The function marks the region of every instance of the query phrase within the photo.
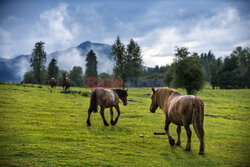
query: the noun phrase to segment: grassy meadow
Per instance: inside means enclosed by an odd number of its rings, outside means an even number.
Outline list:
[[[116,126],[105,127],[103,123],[99,112],[91,115],[91,127],[86,127],[87,111],[89,104],[89,97],[84,96],[91,91],[81,88],[71,88],[71,90],[82,91],[79,93],[69,93],[71,94],[60,93],[62,87],[57,87],[54,93],[48,86],[30,85],[11,85],[0,85],[0,166],[144,166],[250,166],[250,128],[250,89],[238,90],[213,90],[207,87],[196,95],[200,97],[205,101],[205,117],[204,121],[205,139],[205,156],[198,155],[199,147],[199,142],[192,126],[192,149],[190,152],[184,151],[187,140],[186,131],[182,126],[182,142],[181,146],[170,146],[165,135],[154,135],[154,132],[164,132],[164,116],[161,110],[158,109],[155,114],[149,112],[151,89],[129,89],[128,105],[124,106],[120,105],[121,113],[120,118]],[[170,124],[170,132],[174,139],[177,140],[176,125]],[[110,115],[109,109],[105,109],[105,117],[109,123]],[[185,90],[177,90],[184,94]]]

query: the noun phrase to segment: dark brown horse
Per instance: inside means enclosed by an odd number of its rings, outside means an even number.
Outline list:
[[[106,90],[102,88],[96,88],[91,92],[90,99],[90,105],[88,110],[88,114],[87,125],[90,126],[91,126],[90,120],[90,116],[92,112],[92,111],[97,112],[98,104],[100,107],[100,113],[102,117],[104,125],[107,126],[109,126],[104,116],[104,109],[106,108],[110,108],[111,122],[110,120],[111,125],[115,125],[118,121],[118,119],[120,115],[119,102],[119,98],[122,101],[124,106],[128,105],[127,104],[127,99],[128,93],[127,95],[127,90],[117,89]],[[113,122],[113,108],[114,106],[117,112],[117,116],[115,120]]]
[[[186,130],[188,138],[187,144],[185,150],[190,151],[191,149],[191,131],[189,125],[192,123],[195,131],[200,141],[200,147],[199,154],[202,155],[204,154],[204,132],[203,128],[204,114],[204,104],[202,100],[198,97],[194,96],[183,96],[178,92],[171,89],[166,88],[156,89],[152,88],[153,93],[151,97],[152,102],[150,107],[150,111],[155,114],[155,110],[159,107],[162,109],[165,115],[165,130],[169,140],[170,145],[174,146],[175,140],[170,136],[169,129],[169,124],[172,122],[177,125],[177,129],[178,139],[176,145],[181,145],[180,135],[181,131],[181,126],[184,126]]]
[[[56,89],[56,80],[53,76],[51,79],[47,81],[47,84],[51,86],[51,88],[55,87]]]
[[[64,91],[66,92],[68,90],[69,92],[70,86],[70,80],[67,76],[66,78],[66,74],[63,74],[62,82],[63,90]],[[65,87],[65,88],[64,89],[64,87]]]

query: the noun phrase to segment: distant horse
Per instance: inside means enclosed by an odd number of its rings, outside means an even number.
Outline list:
[[[178,92],[171,89],[165,88],[161,88],[156,90],[152,88],[153,93],[151,97],[151,102],[150,111],[155,114],[155,111],[159,106],[161,110],[162,108],[165,115],[165,130],[169,140],[170,146],[175,144],[175,140],[170,136],[169,131],[169,124],[172,122],[177,125],[178,142],[177,140],[176,144],[178,147],[181,143],[180,136],[181,130],[181,126],[184,126],[186,130],[188,138],[187,144],[185,150],[190,151],[191,149],[191,131],[189,126],[192,122],[195,131],[199,139],[200,143],[200,147],[199,154],[202,155],[204,154],[204,132],[203,128],[204,114],[204,104],[202,100],[198,97],[194,96],[183,96]]]
[[[56,80],[53,76],[51,79],[47,81],[47,85],[50,85],[52,89],[54,86],[56,89]]]
[[[228,85],[227,84],[226,89],[234,89],[234,87],[230,85]]]
[[[118,121],[118,119],[120,115],[119,102],[119,98],[122,101],[124,106],[128,105],[127,104],[127,99],[128,93],[127,95],[127,90],[118,89],[106,90],[102,88],[96,88],[91,92],[90,99],[90,105],[88,110],[88,114],[87,125],[90,126],[91,126],[90,120],[90,116],[92,112],[92,111],[97,112],[98,104],[100,107],[100,113],[102,117],[104,125],[107,126],[109,126],[104,116],[104,109],[106,108],[110,108],[111,121],[109,122],[114,126]],[[117,116],[115,120],[113,122],[113,108],[114,106],[117,112]]]
[[[69,92],[70,84],[70,80],[67,76],[66,78],[66,74],[63,74],[62,82],[63,90],[64,91],[66,92],[68,90]],[[65,87],[65,88],[64,89],[64,87]]]

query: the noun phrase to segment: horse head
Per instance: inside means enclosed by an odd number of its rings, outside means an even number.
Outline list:
[[[127,94],[128,90],[127,88],[127,90],[117,89],[112,89],[118,94],[119,98],[119,100],[120,98],[124,106],[128,105],[127,104],[127,100],[128,92]]]
[[[124,106],[128,105],[127,104],[127,98],[128,94],[127,91],[129,90],[121,90],[120,96],[118,93],[120,99],[121,99]]]
[[[151,99],[151,103],[150,110],[152,113],[156,113],[155,112],[158,107],[156,96],[156,91],[153,87],[152,89],[153,93],[152,92]]]

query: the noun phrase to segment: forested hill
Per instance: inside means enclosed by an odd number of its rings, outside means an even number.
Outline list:
[[[91,50],[92,50],[96,53],[98,62],[103,62],[98,64],[98,72],[105,72],[110,73],[112,72],[114,63],[112,55],[110,54],[112,49],[111,45],[104,44],[98,43],[93,43],[89,41],[86,41],[75,47],[70,47],[70,48],[54,52],[49,54],[47,52],[47,59],[46,66],[47,66],[51,59],[54,58],[56,59],[59,67],[64,70],[70,70],[75,66],[81,66],[84,70],[85,68],[85,64],[86,64],[85,60],[87,53]],[[29,62],[31,55],[20,55],[16,57],[11,59],[6,59],[0,58],[0,81],[9,82],[19,82],[22,80],[24,73],[30,70],[30,64]]]

